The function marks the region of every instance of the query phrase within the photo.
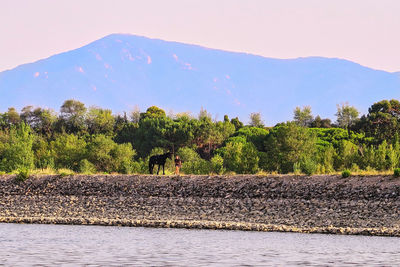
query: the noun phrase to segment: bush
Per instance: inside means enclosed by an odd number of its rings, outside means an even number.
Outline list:
[[[186,147],[179,149],[178,154],[181,159],[183,164],[181,169],[183,173],[188,174],[208,174],[210,171],[210,162],[207,161],[203,159],[199,156],[197,152],[190,148]]]
[[[400,177],[400,168],[395,168],[394,171],[394,176],[396,177]]]
[[[50,146],[52,150],[52,155],[54,158],[54,164],[57,169],[63,168],[72,169],[78,171],[79,169],[79,165],[80,161],[86,157],[86,142],[84,139],[72,134],[61,134],[56,137],[54,141],[51,141]]]
[[[24,168],[20,168],[22,169],[18,170],[18,173],[15,179],[16,179],[17,182],[23,182],[27,180],[30,176],[30,173],[29,169]]]
[[[304,173],[309,176],[315,173],[317,169],[317,164],[312,159],[307,157],[308,158],[303,158],[300,162],[301,168]]]
[[[15,127],[11,127],[9,137],[7,141],[2,145],[2,150],[0,154],[0,171],[11,172],[17,170],[18,173],[20,170],[31,169],[34,167],[34,154],[32,150],[33,139],[33,135],[31,133],[31,127],[23,123]]]
[[[256,148],[252,143],[246,142],[242,143],[240,142],[236,143],[232,142],[228,142],[223,149],[223,160],[226,167],[228,171],[233,171],[240,174],[253,174],[257,173],[258,169],[258,165],[259,159]]]
[[[91,174],[96,173],[96,169],[93,163],[92,163],[86,159],[84,159],[80,161],[79,166],[79,172],[82,173],[87,174]]]
[[[223,165],[223,158],[219,155],[215,155],[211,160],[211,168],[213,173],[218,174],[223,174],[225,171],[225,169]]]
[[[347,178],[351,176],[351,174],[350,170],[347,170],[347,169],[343,171],[342,174],[342,178]]]
[[[301,168],[300,162],[297,162],[293,164],[293,173],[296,175],[300,175],[302,173]]]

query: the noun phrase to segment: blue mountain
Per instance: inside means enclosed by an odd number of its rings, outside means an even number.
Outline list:
[[[350,61],[334,58],[312,57],[292,59],[274,59],[243,53],[238,53],[206,48],[199,46],[123,34],[112,34],[82,47],[0,73],[0,111],[4,111],[9,107],[13,106],[19,109],[27,105],[54,108],[57,112],[64,101],[71,98],[82,101],[88,106],[93,105],[111,109],[115,112],[130,111],[136,104],[143,110],[152,105],[176,112],[190,111],[195,115],[202,107],[219,119],[225,114],[247,121],[250,113],[260,111],[267,125],[292,119],[295,106],[311,105],[314,115],[333,118],[336,111],[336,105],[347,102],[365,113],[370,105],[379,100],[396,98],[400,98],[400,75],[365,67]]]

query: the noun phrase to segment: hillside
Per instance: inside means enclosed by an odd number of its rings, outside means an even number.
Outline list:
[[[400,77],[398,73],[391,73],[371,69],[346,60],[339,59],[315,57],[292,59],[275,59],[241,53],[236,53],[130,35],[113,34],[80,48],[0,73],[0,111],[5,111],[8,107],[13,106],[19,109],[26,105],[35,105],[52,108],[58,111],[64,100],[71,98],[79,100],[88,105],[95,105],[111,109],[115,112],[129,111],[137,104],[142,110],[152,105],[176,112],[189,111],[196,115],[202,106],[221,120],[224,114],[236,116],[246,121],[251,112],[261,112],[268,126],[291,119],[295,106],[311,105],[315,115],[333,118],[336,111],[336,105],[347,101],[364,113],[372,103],[380,100],[400,97]]]

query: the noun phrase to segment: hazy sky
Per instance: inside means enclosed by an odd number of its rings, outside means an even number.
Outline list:
[[[112,33],[127,33],[162,39],[202,45],[208,47],[226,50],[246,52],[276,58],[291,58],[311,56],[337,57],[351,60],[366,66],[387,71],[400,71],[400,0],[157,0],[0,0],[0,71],[79,47]]]

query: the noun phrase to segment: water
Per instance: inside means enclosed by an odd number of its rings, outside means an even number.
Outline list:
[[[165,229],[89,226],[51,225],[0,224],[0,266],[103,266],[239,266],[291,266],[295,265],[324,266],[329,265],[350,266],[391,266],[400,265],[400,238],[309,234],[279,233],[203,230]]]

